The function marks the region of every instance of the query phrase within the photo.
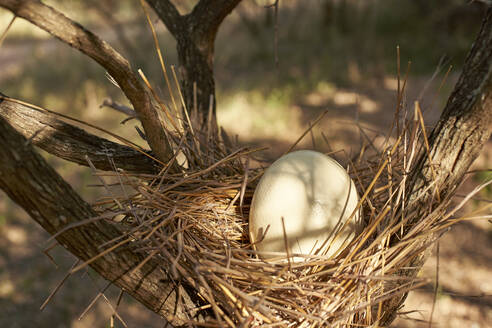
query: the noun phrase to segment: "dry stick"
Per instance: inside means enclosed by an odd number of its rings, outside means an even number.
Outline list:
[[[399,107],[401,103],[404,94],[408,79],[408,75],[410,70],[411,65],[411,61],[409,61],[407,67],[407,68],[404,79],[403,85],[399,94],[397,101],[397,107]],[[395,125],[397,120],[393,120],[393,121],[389,130],[386,136],[384,144],[384,148],[386,148]]]
[[[313,150],[316,150],[316,146],[314,133],[311,125],[311,122],[308,122],[309,126],[310,133],[312,144]]]
[[[158,177],[160,177],[159,182],[155,190],[159,190],[169,170],[177,159],[177,157],[179,153],[182,149],[186,137],[186,133],[183,133],[183,134],[171,160],[167,163],[155,177],[149,185],[149,187],[153,187],[154,184]],[[155,194],[155,192],[151,197],[151,199],[153,199]]]
[[[14,22],[17,17],[17,16],[14,15],[13,17],[2,34],[0,37],[0,47],[1,47],[3,42],[6,37],[7,34]]]
[[[313,128],[314,128],[328,112],[328,110],[325,110],[324,112],[319,115],[313,123],[312,125],[310,124],[308,129],[295,141],[287,151],[282,154],[283,155],[284,155],[291,152],[297,145],[309,132]]]
[[[179,94],[182,106],[189,128],[190,132],[195,143],[195,148],[199,149],[196,136],[187,110],[183,95],[179,86],[179,84],[176,73],[174,67],[175,66],[171,66],[172,71],[175,82],[178,88],[178,94]]]
[[[71,271],[80,261],[78,258],[74,263],[71,268],[65,275],[63,278],[55,288],[50,294],[40,307],[40,311],[43,311],[50,301],[55,295],[61,287],[69,277],[72,274]]]
[[[91,223],[101,220],[114,217],[115,216],[121,214],[125,214],[128,212],[126,211],[120,211],[118,212],[113,212],[107,213],[94,217],[69,224],[59,231],[48,238],[47,242],[49,242],[53,240],[60,235],[69,230],[78,227]]]
[[[214,97],[212,93],[210,96],[209,103],[209,105],[207,119],[207,127],[206,142],[207,148],[210,148],[210,139],[212,135],[212,125],[213,113]],[[212,154],[213,156],[213,151]]]
[[[107,184],[106,185],[106,181],[100,176],[96,174],[94,174],[97,171],[95,167],[90,159],[88,155],[85,155],[85,158],[88,163],[90,168],[91,168],[93,174],[96,176],[103,185],[105,188],[107,192],[113,200],[118,206],[120,210],[124,210],[124,208],[123,206],[114,195]]]
[[[468,200],[469,200],[481,190],[491,184],[492,184],[492,179],[474,188],[474,190],[467,195],[457,206],[443,217],[443,221],[448,219],[455,214],[458,210],[462,208]],[[489,204],[484,207],[487,208],[491,205]],[[471,212],[476,214],[476,211]]]
[[[69,272],[74,273],[85,267],[91,263],[111,252],[118,248],[119,247],[127,243],[132,241],[135,237],[128,237],[128,238],[122,241],[107,249],[88,260],[81,264],[80,264]]]
[[[429,88],[431,84],[435,79],[441,70],[443,65],[446,60],[445,56],[442,56],[439,61],[439,62],[434,71],[432,75],[426,82],[420,93],[417,98],[417,101],[421,102],[425,94]],[[436,94],[435,98],[437,96]]]
[[[55,247],[58,245],[58,241],[54,240],[56,241],[54,241],[43,249],[43,252],[54,265],[57,269],[58,267],[58,266],[56,262],[49,252]]]
[[[121,316],[119,314],[117,311],[117,309],[111,305],[111,303],[107,297],[104,293],[105,292],[100,292],[100,296],[102,296],[112,312],[112,314],[110,318],[112,318],[116,317],[121,323],[124,327],[128,328],[128,326]],[[93,278],[91,277],[94,283],[95,285],[95,282]],[[109,287],[111,285],[110,283]],[[105,289],[106,291],[106,288]]]
[[[437,91],[433,97],[432,101],[429,107],[427,108],[431,109],[434,108],[435,103],[437,102],[438,96],[440,93],[442,88],[446,82],[450,72],[454,66],[450,65],[443,78],[442,79]]]
[[[336,239],[340,237],[341,231],[343,231],[350,221],[361,207],[363,202],[367,198],[369,193],[373,188],[389,161],[387,157],[372,180],[366,191],[359,201],[357,205],[339,232],[333,237]],[[390,154],[393,154],[399,144],[401,140],[401,135],[398,139],[394,144],[392,150],[391,148]],[[355,249],[351,255],[344,260],[343,265],[347,263],[355,253]],[[386,207],[384,211],[388,210]]]
[[[275,66],[278,73],[279,66],[278,45],[278,16],[279,0],[274,0],[276,1],[272,4],[264,7],[269,8],[273,7],[274,9],[274,22],[275,20],[274,27],[274,56]]]
[[[124,294],[124,290],[121,289],[117,298],[116,303],[114,307],[114,311],[112,315],[111,316],[111,321],[114,326],[114,318],[116,314],[116,312],[119,306],[121,301]]]
[[[100,290],[98,293],[92,300],[79,317],[78,319],[80,322],[85,315],[92,307],[105,291],[110,287],[112,283],[110,282],[108,283],[107,283],[105,287],[101,289]]]
[[[88,275],[92,282],[99,290],[98,294],[97,294],[83,312],[79,317],[78,320],[80,321],[87,313],[93,306],[100,297],[103,297],[105,301],[108,305],[112,311],[112,312],[118,319],[122,324],[124,327],[128,328],[127,324],[125,322],[112,305],[104,293],[112,284],[112,282],[108,282],[105,286],[104,288],[100,289],[97,284],[93,277],[89,274]]]
[[[400,48],[398,44],[397,49],[397,102],[395,114],[396,125],[397,131],[397,135],[400,135],[399,119],[399,115],[401,106],[401,92],[402,92],[400,88]]]
[[[279,0],[276,0],[275,5],[274,13],[275,19],[275,24],[274,28],[275,34],[274,40],[275,54],[275,65],[278,72],[279,68],[279,60],[278,41],[278,16]]]
[[[391,211],[391,216],[392,218],[394,213],[393,200],[393,196],[392,198],[393,192],[393,176],[392,159],[391,154],[388,149],[386,153],[386,154],[388,158],[387,172],[388,176],[387,176],[389,188],[388,191],[388,199],[390,202],[389,207],[390,205]],[[397,123],[397,129],[399,128]],[[397,155],[398,157],[398,153],[397,151]]]
[[[432,326],[432,321],[436,303],[437,299],[439,284],[439,271],[440,251],[440,243],[441,242],[437,241],[436,246],[436,262],[435,283],[435,287],[433,295],[433,300],[429,321],[429,328],[433,327]]]
[[[124,120],[125,123],[126,121],[134,118],[138,119],[137,114],[135,110],[131,108],[121,104],[115,101],[110,98],[106,98],[106,100],[105,98],[100,106],[99,104],[99,108],[107,107],[122,113],[130,117]]]
[[[195,116],[198,112],[198,110],[197,105],[198,107],[197,100],[197,84],[195,80],[193,83],[193,111],[192,115],[195,114]]]
[[[174,259],[171,266],[171,271],[175,279],[178,279],[178,274],[176,269],[176,265],[181,257],[182,256],[183,248],[183,236],[182,219],[178,217],[177,228],[177,239],[178,253],[176,257]],[[162,245],[161,248],[163,247]]]
[[[156,92],[152,87],[145,75],[141,69],[139,69],[138,72],[147,87],[151,92],[153,96],[156,100],[163,111],[164,112],[171,123],[173,127],[179,135],[181,133],[169,112],[168,108],[160,98]]]
[[[265,147],[259,148],[248,151],[247,152],[247,148],[242,148],[230,154],[224,158],[218,161],[212,165],[200,171],[191,174],[177,182],[173,184],[168,186],[161,192],[164,193],[177,187],[183,184],[188,180],[202,175],[207,173],[211,171],[215,168],[225,163],[234,159],[240,155],[246,155],[250,153],[265,149]]]
[[[432,175],[434,180],[436,180],[436,173],[434,169],[434,165],[432,162],[430,151],[430,148],[426,132],[422,114],[419,103],[417,100],[415,103],[415,111],[417,111],[421,128],[421,130],[423,134],[424,144],[425,146]],[[439,190],[437,184],[436,185],[435,194],[437,198],[437,202],[440,203],[440,199]]]
[[[260,312],[256,311],[261,305],[258,304],[261,302],[254,302],[257,298],[249,295],[243,292],[239,289],[230,284],[226,281],[214,275],[211,277],[231,300],[232,300],[233,304],[237,307],[238,300],[232,292],[236,293],[240,298],[245,299],[249,303],[255,304],[253,308],[249,311],[243,307],[242,312],[243,310],[243,314],[247,317],[251,315],[258,317],[262,320],[268,323],[273,322],[265,315]],[[267,312],[265,307],[261,307],[263,311]]]
[[[158,40],[154,26],[150,18],[147,7],[144,1],[142,0],[140,2],[142,7],[144,11],[153,36],[154,42],[159,59],[162,71],[165,78],[166,84],[168,88],[169,92],[176,114],[178,113],[178,109],[172,90],[171,86],[166,69]]]
[[[122,177],[122,174],[119,173],[116,166],[114,161],[113,158],[109,157],[108,159],[113,169],[116,174],[116,176],[118,179],[119,185],[123,194],[124,199],[129,199],[129,196],[124,186],[124,184],[121,177]],[[130,210],[135,217],[137,217],[133,210],[133,205],[132,207],[130,203]],[[125,175],[127,179],[128,181],[128,177]]]
[[[291,271],[292,270],[291,257],[290,251],[288,245],[288,241],[285,226],[284,218],[282,215],[281,220],[283,232],[284,245],[287,256],[289,271]]]
[[[241,185],[240,196],[240,201],[239,206],[241,215],[243,215],[243,202],[245,194],[247,184],[248,180],[249,166],[249,157],[246,158],[245,168],[244,177],[243,181]]]
[[[185,276],[192,286],[195,287],[198,292],[203,295],[203,298],[211,304],[215,315],[218,321],[223,325],[222,319],[224,319],[231,327],[235,327],[232,321],[217,304],[214,297],[212,290],[209,285],[206,281],[201,274],[199,274],[195,267],[195,271],[197,274],[198,280],[200,281],[202,288],[197,283],[197,282],[192,280],[189,276]],[[183,274],[185,273],[184,269],[179,264],[175,267]],[[170,255],[165,249],[161,250],[168,255]]]

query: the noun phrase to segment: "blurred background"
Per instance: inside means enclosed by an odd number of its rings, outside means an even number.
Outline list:
[[[364,0],[281,0],[276,21],[273,8],[265,8],[274,1],[244,0],[221,25],[216,42],[215,61],[218,118],[219,124],[242,144],[269,147],[262,156],[271,161],[287,150],[321,112],[329,110],[324,119],[299,146],[326,152],[331,150],[354,154],[360,146],[360,136],[356,122],[371,131],[382,132],[389,130],[396,106],[397,74],[397,46],[399,46],[402,80],[410,61],[404,103],[411,110],[414,100],[420,100],[429,127],[435,123],[456,81],[467,53],[479,29],[485,7],[480,1],[450,0]],[[39,307],[76,260],[59,246],[50,251],[55,263],[43,253],[48,235],[0,190],[0,327],[109,327],[111,310],[103,296],[82,316],[83,312],[106,283],[90,270],[71,277],[41,313]],[[0,48],[0,91],[5,94],[98,125],[144,146],[134,127],[135,122],[119,123],[126,118],[123,114],[100,106],[106,97],[128,105],[120,90],[105,77],[105,71],[89,59],[25,21],[17,18]],[[492,314],[492,225],[485,221],[469,221],[455,225],[440,242],[438,296],[432,320],[440,327],[490,327]],[[130,60],[134,69],[141,68],[164,98],[168,96],[149,28],[139,2],[135,0],[52,0],[45,1],[105,39]],[[427,327],[432,305],[436,259],[434,255],[427,263],[421,275],[430,279],[429,284],[411,293],[394,327]],[[40,151],[62,176],[89,202],[96,200],[103,192],[90,186],[97,182],[89,169],[60,160]],[[129,327],[164,327],[166,322],[125,295],[118,311]],[[489,142],[471,169],[479,171],[470,175],[458,193],[457,200],[480,183],[492,177],[490,172],[483,171],[492,167],[492,142]],[[153,15],[166,65],[177,65],[175,42],[162,23]],[[488,188],[468,204],[467,211],[492,200],[492,189]],[[13,17],[10,12],[0,9],[0,34]],[[189,11],[197,1],[182,0],[178,6],[181,13]],[[109,288],[104,294],[113,305],[118,295],[116,288]],[[279,31],[275,48],[275,25]],[[452,64],[450,72],[442,86],[443,79]]]

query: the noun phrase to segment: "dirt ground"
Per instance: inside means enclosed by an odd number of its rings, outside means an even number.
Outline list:
[[[219,88],[218,121],[232,136],[236,135],[242,144],[270,147],[263,156],[270,161],[284,152],[322,111],[329,110],[324,120],[299,144],[298,148],[314,148],[321,151],[340,150],[354,154],[359,143],[359,135],[355,121],[376,132],[386,132],[393,120],[396,98],[396,79],[388,74],[358,83],[361,68],[355,62],[348,66],[346,74],[353,85],[343,87],[332,84],[330,78],[319,79],[311,89],[288,101],[278,101],[275,95],[228,89],[225,85],[244,86],[233,79],[235,70],[226,65],[220,65],[224,60],[218,57],[217,84]],[[0,327],[18,328],[37,327],[70,327],[75,328],[110,327],[110,319],[118,294],[116,288],[105,289],[107,283],[91,271],[81,272],[69,278],[42,312],[39,308],[62,279],[76,259],[58,246],[49,252],[54,261],[44,254],[49,236],[0,190]],[[492,223],[485,221],[468,221],[453,226],[439,242],[439,257],[435,249],[420,275],[429,279],[429,284],[410,293],[400,316],[391,327],[407,328],[428,327],[433,306],[434,286],[438,269],[438,290],[432,318],[433,327],[461,327],[484,328],[492,326]],[[40,58],[57,59],[53,40],[43,40],[34,45],[27,42],[5,43],[0,50],[0,91],[23,74],[30,72],[20,59],[30,55],[35,47]],[[119,126],[120,116],[103,114],[99,106],[106,94],[89,83],[81,87],[84,110],[79,117],[95,122],[108,121],[117,126],[116,132],[124,134],[134,133],[133,127]],[[117,310],[128,327],[165,327],[165,321],[145,308],[126,294]],[[59,161],[47,155],[48,161],[89,201],[93,201],[99,192],[86,186],[94,182],[88,169]],[[437,94],[439,81],[433,81],[421,99],[426,115],[426,122],[430,126],[438,119],[440,111],[457,77],[457,73],[453,73],[443,90]],[[419,98],[430,78],[428,74],[423,76],[413,76],[409,79],[406,97],[407,108],[411,109],[414,100]],[[483,170],[492,168],[492,141],[489,142],[471,170]],[[484,179],[484,174],[470,175],[456,198],[456,202]],[[467,207],[467,211],[492,200],[490,190],[480,194],[479,199],[471,201]],[[23,86],[28,96],[36,83],[32,81]],[[261,72],[254,72],[247,79],[262,79]],[[93,299],[104,289],[103,295],[85,312]],[[68,112],[70,105],[60,105],[57,110]],[[331,143],[326,145],[321,136],[322,131]],[[123,327],[117,319],[115,327]],[[39,102],[49,101],[47,96]]]

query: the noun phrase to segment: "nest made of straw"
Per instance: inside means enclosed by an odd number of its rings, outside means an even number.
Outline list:
[[[248,215],[251,196],[264,168],[249,168],[247,162],[253,151],[246,148],[231,150],[220,137],[201,136],[184,125],[175,153],[184,155],[188,167],[176,172],[166,167],[157,175],[126,175],[118,173],[121,183],[132,187],[134,194],[118,198],[110,197],[97,205],[100,212],[111,213],[124,213],[125,217],[119,224],[120,229],[147,258],[159,258],[167,275],[164,279],[185,285],[194,295],[197,302],[195,309],[185,308],[178,310],[189,314],[190,324],[223,327],[255,326],[314,327],[370,326],[378,323],[385,310],[383,302],[403,294],[425,282],[407,274],[410,259],[420,255],[435,240],[434,236],[456,221],[445,210],[451,199],[441,199],[439,204],[428,204],[429,212],[405,210],[412,207],[406,195],[407,179],[421,153],[426,151],[426,136],[419,108],[415,106],[415,118],[402,122],[400,131],[393,139],[388,136],[382,147],[375,147],[361,127],[361,135],[367,136],[359,154],[349,162],[349,171],[361,196],[360,204],[363,208],[365,228],[348,246],[330,258],[323,256],[312,256],[304,262],[262,260],[254,252],[248,236]],[[194,320],[201,314],[210,319],[205,322]],[[405,225],[409,222],[419,222],[409,227]]]

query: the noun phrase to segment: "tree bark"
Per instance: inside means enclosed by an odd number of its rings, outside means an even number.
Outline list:
[[[142,150],[138,151],[134,148],[112,142],[108,140],[88,133],[84,130],[60,120],[52,113],[41,111],[18,102],[11,101],[0,95],[0,115],[22,135],[35,145],[55,156],[81,165],[88,166],[86,155],[97,169],[108,171],[113,171],[115,167],[131,172],[156,174],[159,169],[157,162]]]
[[[25,19],[88,56],[98,63],[113,77],[133,106],[139,117],[145,131],[148,143],[158,159],[165,163],[171,159],[173,154],[157,112],[153,106],[149,95],[132,70],[129,62],[107,43],[94,34],[56,10],[38,1],[32,0],[0,0],[0,6],[9,10],[17,16]]]
[[[32,145],[0,116],[0,188],[49,233],[53,235],[72,224],[91,218],[96,218],[97,214],[92,209],[46,162],[43,158],[32,149]],[[183,325],[189,317],[181,311],[175,312],[177,295],[175,285],[167,279],[167,274],[161,267],[159,261],[152,259],[135,272],[131,272],[145,257],[134,251],[131,246],[123,245],[94,261],[89,265],[103,277],[116,285],[153,311],[169,319],[173,325]],[[110,246],[102,246],[122,235],[113,225],[103,219],[62,232],[56,239],[59,243],[82,261],[90,260]],[[185,303],[193,304],[185,290],[181,288],[180,292]]]
[[[216,132],[217,127],[216,116],[215,86],[213,66],[214,44],[218,29],[225,17],[238,5],[241,0],[201,0],[188,15],[181,15],[169,0],[146,0],[160,18],[177,41],[177,45],[181,88],[187,109],[191,113],[194,129],[203,130],[207,127],[211,95],[213,99],[212,110],[212,126]]]
[[[433,130],[429,138],[430,154],[423,152],[409,178],[407,195],[410,199],[406,202],[413,205],[404,210],[409,212],[418,211],[423,214],[414,217],[425,217],[429,212],[428,204],[430,199],[434,197],[436,206],[429,211],[439,211],[439,200],[445,199],[453,193],[459,185],[469,167],[478,156],[485,143],[489,140],[491,132],[492,116],[492,7],[489,7],[478,35],[467,57],[460,77],[442,113],[439,121]],[[396,318],[397,312],[407,297],[407,293],[395,297],[383,303],[384,313],[379,325],[388,326]],[[430,254],[425,252],[409,261],[408,267],[413,269],[399,272],[402,276],[415,277]],[[406,233],[411,232],[412,227],[419,222],[409,222],[405,229]],[[436,186],[427,191],[423,191],[432,181]],[[423,244],[433,239],[433,235],[429,237]]]

